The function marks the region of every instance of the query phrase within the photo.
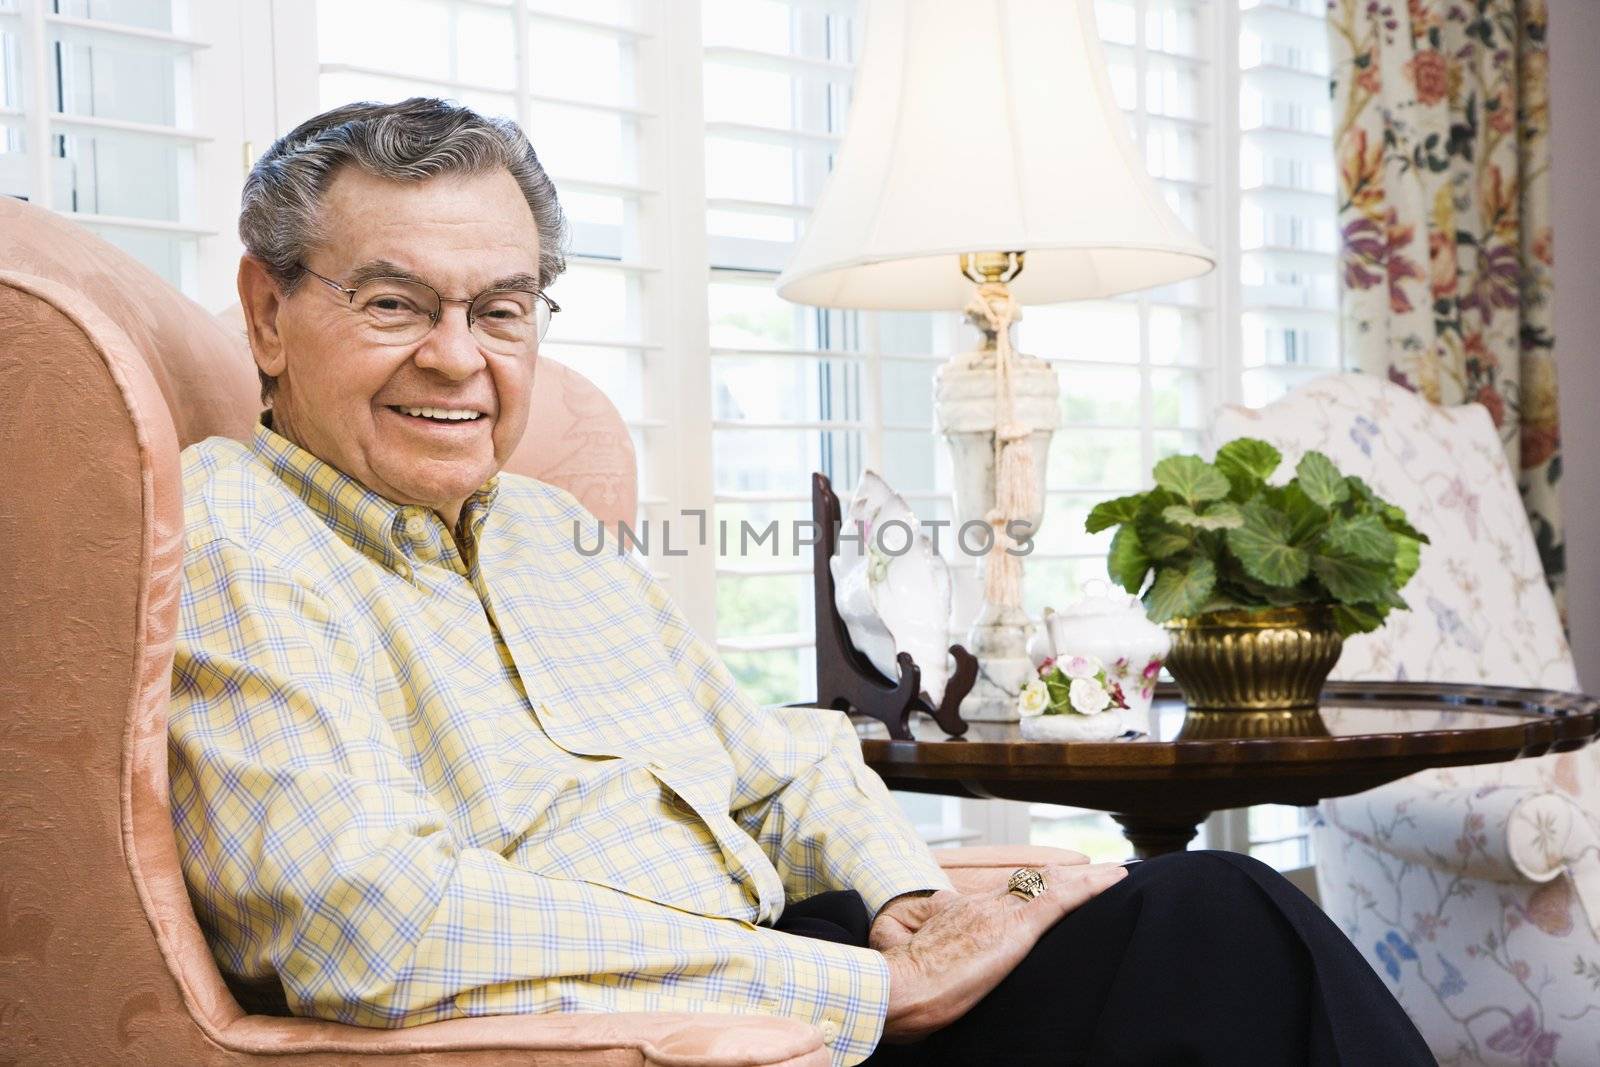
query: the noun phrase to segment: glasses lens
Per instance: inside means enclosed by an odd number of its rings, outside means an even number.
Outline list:
[[[362,314],[369,334],[382,343],[407,344],[418,340],[428,332],[439,315],[441,306],[437,292],[424,284],[400,279],[381,278],[366,282],[357,289],[351,301],[353,307]]]
[[[532,346],[542,339],[550,321],[549,306],[545,300],[533,293],[521,290],[491,290],[479,295],[471,306],[472,329],[486,346],[504,351],[519,351]]]

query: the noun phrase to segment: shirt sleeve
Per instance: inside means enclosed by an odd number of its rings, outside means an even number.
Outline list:
[[[782,877],[787,897],[797,900],[826,890],[853,889],[860,893],[873,916],[895,896],[914,891],[951,888],[951,883],[879,777],[863,762],[859,739],[847,715],[829,708],[758,707],[741,689],[719,657],[694,632],[665,591],[638,559],[623,555],[672,662],[688,692],[711,719],[736,768],[734,819],[758,841]]]
[[[222,969],[246,980],[277,976],[294,1013],[368,1026],[397,1027],[467,1015],[580,1011],[751,1012],[807,1020],[831,1034],[834,1063],[853,1063],[868,1055],[880,1037],[888,996],[888,969],[880,953],[679,911],[605,886],[549,877],[518,867],[494,850],[465,846],[454,837],[443,809],[411,770],[382,712],[361,637],[314,591],[233,543],[217,541],[188,548],[169,726],[172,807],[182,866],[198,916]]]

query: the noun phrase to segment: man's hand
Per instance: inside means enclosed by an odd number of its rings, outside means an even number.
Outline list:
[[[911,893],[894,898],[880,910],[870,927],[868,941],[869,947],[882,952],[909,941],[934,913],[958,898],[958,894],[946,890],[934,893]]]
[[[1127,875],[1120,864],[1048,866],[1042,870],[1048,889],[1036,899],[1028,900],[1006,891],[972,896],[943,890],[929,897],[898,900],[905,918],[893,920],[909,933],[882,952],[890,967],[890,997],[883,1039],[896,1043],[917,1040],[959,1019],[1000,982],[1031,950],[1040,937],[1066,914]],[[872,931],[875,938],[884,915],[880,913]]]
[[[928,891],[904,894],[894,898],[881,908],[869,931],[869,946],[881,952],[907,941],[931,916],[956,897],[948,893],[942,894],[937,902],[932,899],[934,894]],[[993,895],[1005,890],[1014,867],[993,867],[989,868],[963,868],[957,874],[958,892],[964,895]],[[1089,864],[1089,856],[1070,850],[1056,850],[1063,854],[1058,862],[1066,865]]]

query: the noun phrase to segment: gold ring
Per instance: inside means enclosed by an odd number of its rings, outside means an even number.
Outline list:
[[[1046,892],[1046,883],[1041,872],[1035,868],[1022,867],[1013,872],[1008,882],[1007,891],[1018,895],[1027,900],[1032,900]]]

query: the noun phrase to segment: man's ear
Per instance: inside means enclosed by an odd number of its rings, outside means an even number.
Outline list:
[[[249,254],[241,257],[237,279],[237,286],[252,354],[261,372],[275,378],[283,373],[286,363],[285,348],[278,330],[278,317],[283,307],[284,296],[265,262]]]

